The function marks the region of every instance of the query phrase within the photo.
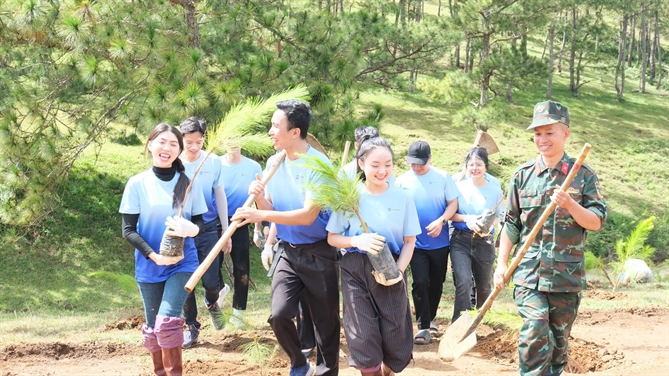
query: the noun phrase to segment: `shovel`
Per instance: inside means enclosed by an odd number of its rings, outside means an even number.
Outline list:
[[[479,310],[473,319],[468,313],[462,315],[448,328],[439,345],[438,352],[439,357],[444,361],[450,362],[460,357],[476,345],[476,338],[475,329],[482,320],[485,314],[491,306],[493,302],[503,289],[496,287]],[[513,273],[528,250],[548,217],[555,209],[557,205],[552,201],[544,211],[532,229],[525,242],[512,261],[504,275],[505,286],[510,279]],[[560,188],[561,191],[566,191],[569,187],[584,161],[591,147],[587,142],[583,148],[576,161],[564,182]]]
[[[485,149],[489,155],[499,152],[499,150],[493,138],[486,132],[482,130],[478,130],[477,136],[474,142],[473,147],[481,147]],[[462,181],[466,173],[466,165],[462,170],[457,180],[458,181]]]
[[[202,277],[204,273],[214,261],[220,251],[227,243],[237,228],[237,225],[243,221],[237,220],[231,223],[228,228],[196,270],[189,279],[184,288],[188,293],[192,292],[198,282]],[[268,172],[266,176],[263,177],[262,182],[266,185],[267,183],[278,169],[285,158],[286,154],[286,150],[282,150],[278,156],[274,164]],[[248,197],[242,207],[250,207],[255,202],[257,195],[253,194]]]

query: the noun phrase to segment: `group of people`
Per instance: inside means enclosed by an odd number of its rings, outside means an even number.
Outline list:
[[[183,290],[184,284],[230,222],[241,221],[225,252],[232,252],[235,279],[233,305],[236,314],[247,307],[249,224],[272,223],[261,257],[266,268],[274,260],[271,312],[268,320],[277,340],[290,359],[290,376],[338,375],[341,321],[350,353],[349,364],[367,376],[387,376],[403,370],[410,363],[414,344],[427,344],[440,329],[435,322],[450,257],[456,293],[452,321],[472,307],[471,291],[476,288],[476,307],[480,307],[495,287],[505,287],[504,277],[513,245],[533,242],[513,276],[515,301],[524,322],[519,341],[521,375],[559,375],[567,364],[567,339],[575,318],[584,282],[583,244],[587,230],[599,230],[606,219],[606,208],[596,175],[588,166],[582,166],[567,193],[558,189],[574,164],[563,148],[570,134],[568,108],[553,101],[536,104],[531,126],[540,156],[517,169],[511,180],[505,205],[500,182],[488,173],[488,156],[485,148],[471,148],[465,159],[466,170],[455,178],[433,165],[430,145],[422,140],[411,144],[406,160],[411,169],[399,176],[394,175],[394,153],[389,143],[372,127],[361,127],[355,130],[355,158],[342,172],[362,179],[358,214],[328,211],[313,200],[323,178],[307,166],[304,155],[330,163],[326,156],[309,145],[306,137],[313,117],[309,104],[295,100],[278,102],[269,133],[276,150],[286,151],[285,161],[278,162],[276,154],[268,159],[264,173],[280,162],[274,175],[266,185],[260,179],[260,166],[249,162],[236,150],[202,165],[188,197],[182,193],[203,158],[204,123],[196,118],[188,118],[179,129],[160,123],[150,134],[147,146],[153,157],[153,168],[129,179],[120,208],[125,238],[135,247],[136,275],[145,309],[146,323],[142,328],[144,346],[150,351],[156,375],[181,375],[181,347],[195,342],[199,327],[194,299]],[[216,328],[222,327],[220,263],[215,262],[202,278],[206,305]],[[374,269],[371,259],[388,250],[401,274],[396,280],[388,280]],[[185,238],[183,257],[166,257],[158,252],[163,235]],[[560,207],[534,240],[526,237],[551,199]],[[317,350],[315,368],[304,355],[305,329],[309,329]],[[410,265],[413,279],[412,292],[417,330],[414,335],[406,272]],[[495,228],[502,216],[505,224],[499,232],[500,248],[495,271]],[[257,194],[256,208],[240,207],[249,194]],[[340,321],[340,281],[344,320]],[[298,328],[293,320],[309,316]],[[184,336],[182,310],[189,328]]]

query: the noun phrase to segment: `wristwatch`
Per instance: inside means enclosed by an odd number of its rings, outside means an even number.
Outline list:
[[[446,220],[446,219],[442,217],[442,226],[446,226],[448,224],[448,220]]]

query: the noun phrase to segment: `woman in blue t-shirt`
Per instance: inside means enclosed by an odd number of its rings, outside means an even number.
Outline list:
[[[362,140],[357,156],[363,184],[359,208],[360,215],[367,223],[370,233],[364,233],[358,219],[350,213],[337,212],[332,214],[327,226],[329,245],[346,249],[340,262],[343,303],[344,330],[350,352],[349,363],[364,375],[390,375],[394,372],[401,372],[412,359],[413,333],[406,282],[401,276],[399,282],[389,286],[379,283],[372,274],[373,268],[366,253],[378,254],[385,242],[393,255],[399,269],[403,273],[409,264],[415,247],[416,237],[421,231],[414,201],[405,191],[387,182],[393,171],[393,155],[389,144],[381,137],[367,137]]]
[[[151,132],[145,148],[152,154],[153,168],[130,178],[125,188],[119,212],[123,214],[123,234],[127,241],[135,247],[135,275],[144,305],[146,322],[142,329],[144,346],[151,352],[155,375],[182,375],[181,347],[183,342],[182,328],[184,321],[180,316],[187,294],[183,287],[198,266],[198,260],[192,237],[196,236],[204,227],[202,215],[208,209],[196,180],[184,204],[185,192],[190,182],[185,173],[184,166],[178,157],[185,147],[179,130],[165,123],[160,123]],[[159,254],[160,244],[164,234],[184,238],[183,256],[171,257]],[[177,216],[183,205],[182,217]]]
[[[472,303],[470,295],[474,282],[476,287],[476,303],[477,309],[481,307],[492,291],[492,274],[495,255],[495,248],[491,229],[481,229],[482,223],[479,218],[485,213],[496,209],[495,224],[498,223],[497,215],[502,212],[502,205],[496,205],[501,200],[503,193],[499,184],[486,180],[485,175],[488,169],[488,155],[486,149],[479,147],[471,148],[465,160],[467,173],[471,178],[457,182],[456,186],[462,194],[458,197],[458,211],[452,218],[453,230],[451,234],[451,261],[456,292],[452,322],[458,319],[463,311],[472,310]]]

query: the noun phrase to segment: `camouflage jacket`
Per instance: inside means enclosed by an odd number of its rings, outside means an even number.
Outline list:
[[[513,274],[513,284],[548,292],[579,292],[585,287],[585,272],[584,247],[587,231],[578,224],[566,209],[558,208],[548,218],[535,239],[526,239],[547,206],[551,203],[550,198],[556,188],[562,185],[575,161],[565,153],[555,168],[547,168],[540,157],[526,163],[515,171],[509,186],[505,229],[511,241],[520,249],[526,241],[532,241],[531,246]],[[604,225],[606,218],[606,206],[596,174],[587,165],[583,164],[567,191],[575,201],[598,216]]]

